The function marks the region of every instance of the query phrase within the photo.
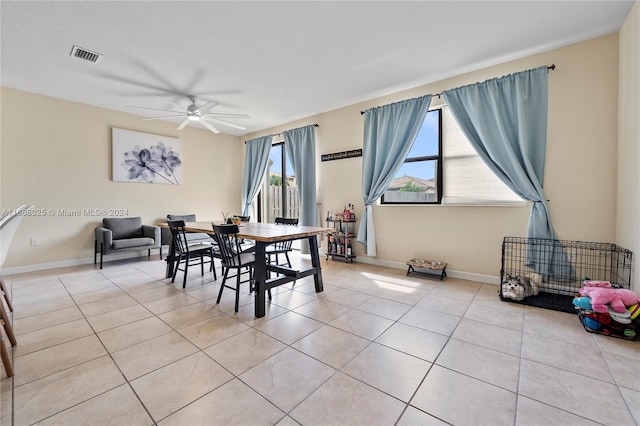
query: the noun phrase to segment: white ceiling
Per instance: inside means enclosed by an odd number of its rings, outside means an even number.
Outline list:
[[[155,108],[172,108],[159,95],[167,95],[171,101],[188,106],[187,94],[219,103],[211,112],[246,113],[251,119],[230,120],[247,127],[246,132],[219,126],[225,134],[243,135],[383,95],[617,31],[633,5],[633,1],[341,1],[258,1],[124,1],[34,1],[1,1],[1,85],[134,114],[157,116],[165,114],[127,107],[133,105]],[[105,55],[96,65],[69,56],[73,44]]]

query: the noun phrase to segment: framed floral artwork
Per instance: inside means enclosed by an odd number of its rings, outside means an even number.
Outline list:
[[[112,180],[120,182],[135,182],[180,185],[182,178],[181,139],[131,131],[112,127]]]

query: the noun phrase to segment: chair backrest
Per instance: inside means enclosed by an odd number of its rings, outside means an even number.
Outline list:
[[[18,212],[22,212],[27,206],[23,205],[15,209],[11,209],[1,216],[0,221],[0,229],[2,229],[5,225],[7,223],[15,217],[18,213]]]
[[[173,221],[168,221],[168,225],[172,235],[172,243],[176,252],[181,254],[188,253],[188,246],[186,237],[185,222],[184,220],[177,220]]]
[[[294,225],[298,225],[299,221],[299,219],[297,218],[292,218],[276,217],[275,219],[275,223],[277,224]]]
[[[275,224],[285,225],[298,226],[299,218],[293,218],[275,217]],[[276,249],[281,250],[291,250],[292,245],[293,241],[289,240],[287,241],[283,241],[275,243]]]
[[[142,228],[142,221],[141,217],[128,217],[126,218],[103,218],[103,227],[111,230],[113,235],[112,236],[113,240],[136,238],[142,237],[144,236]]]
[[[3,217],[0,226],[0,268],[4,264],[13,238],[17,230],[25,215],[25,212],[34,206],[30,206],[22,205]]]
[[[223,265],[227,266],[230,265],[240,265],[240,255],[241,251],[239,238],[237,236],[239,229],[237,225],[233,224],[217,225],[213,224],[213,228],[215,233],[215,238],[218,244],[220,256],[221,256]]]

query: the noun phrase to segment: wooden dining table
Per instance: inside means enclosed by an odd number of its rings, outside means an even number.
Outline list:
[[[239,226],[238,238],[255,241],[255,264],[254,269],[255,291],[255,317],[265,317],[266,295],[268,290],[277,286],[300,279],[307,276],[313,275],[316,292],[323,292],[323,286],[320,257],[318,247],[318,236],[333,230],[331,228],[297,225],[278,225],[269,223],[249,222],[242,222]],[[307,238],[309,242],[311,261],[311,268],[304,270],[299,270],[282,266],[272,265],[267,262],[266,247],[277,242],[295,240]],[[214,234],[212,221],[205,222],[185,222],[185,231],[192,232]],[[167,277],[172,276],[174,260],[168,257],[167,262]],[[269,278],[272,272],[277,275],[273,278]],[[159,226],[167,226],[165,223]]]

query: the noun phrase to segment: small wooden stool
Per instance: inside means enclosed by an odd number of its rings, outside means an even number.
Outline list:
[[[9,296],[7,288],[3,278],[1,274],[0,275],[0,291],[7,304],[9,311],[13,312],[13,308],[10,296]]]
[[[408,276],[411,272],[433,275],[433,273],[427,271],[437,271],[436,274],[440,272],[440,279],[441,281],[447,276],[446,271],[447,263],[445,262],[425,260],[413,259],[407,261],[408,269],[406,275]]]
[[[0,356],[2,360],[3,365],[7,375],[9,377],[13,376],[14,374],[11,358],[7,346],[5,342],[5,335],[2,331],[0,338]],[[0,321],[3,325],[4,325],[4,321]]]
[[[7,338],[12,346],[16,346],[17,342],[15,335],[13,331],[9,317],[5,309],[2,299],[0,299],[0,324],[2,327],[0,338],[0,356],[8,377],[14,376],[11,358],[5,341]],[[7,299],[8,306],[11,306],[9,300]]]

